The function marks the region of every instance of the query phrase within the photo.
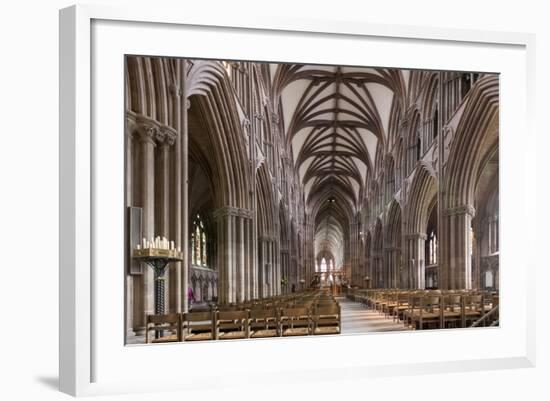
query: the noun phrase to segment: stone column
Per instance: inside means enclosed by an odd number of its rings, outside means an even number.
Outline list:
[[[389,286],[392,288],[401,288],[402,275],[400,263],[401,255],[400,256],[401,251],[398,247],[393,246],[386,248],[386,256],[388,260],[388,269],[390,278],[389,281]]]
[[[289,277],[289,271],[290,271],[288,263],[288,258],[289,252],[288,254],[288,250],[285,246],[280,252],[281,273],[282,278],[283,277]],[[286,289],[285,292],[289,292]]]
[[[182,203],[181,199],[182,193],[182,126],[187,121],[182,121],[182,99],[183,93],[180,87],[175,85],[171,87],[173,111],[173,120],[172,124],[176,132],[175,145],[173,152],[173,214],[171,215],[173,239],[176,247],[182,248]],[[170,291],[170,311],[178,313],[182,313],[182,302],[184,297],[188,295],[182,293],[182,263],[178,262],[173,264],[173,268],[169,271]],[[182,80],[182,68],[176,68],[176,82],[180,83]],[[176,65],[179,66],[180,60],[176,60]]]
[[[257,273],[255,283],[255,289],[257,292],[257,298],[264,298],[264,289],[263,285],[264,275],[264,263],[263,259],[265,254],[264,243],[259,237],[256,242],[257,250],[257,260],[256,258]]]
[[[142,207],[142,230],[143,236],[149,239],[155,237],[155,187],[154,183],[155,173],[155,136],[158,130],[157,126],[149,120],[144,118],[138,119],[139,127],[139,138],[141,145],[142,162],[141,171],[141,198],[139,201]],[[154,277],[153,270],[147,266],[144,266],[142,275],[136,277],[134,300],[134,332],[139,335],[143,334],[145,323],[145,315],[154,313]]]
[[[184,58],[179,65],[179,71],[181,90],[182,103],[180,108],[181,112],[180,119],[181,153],[181,234],[181,247],[183,254],[183,259],[181,269],[182,270],[181,277],[182,282],[181,287],[183,297],[182,302],[182,312],[188,312],[188,293],[190,256],[189,247],[189,228],[188,201],[189,196],[188,185],[188,162],[189,158],[188,145],[188,109],[190,105],[187,92],[187,62]]]
[[[158,181],[156,186],[157,190],[155,202],[157,206],[157,216],[158,220],[156,223],[157,228],[156,235],[160,235],[170,239],[170,221],[169,217],[170,205],[170,152],[172,145],[174,145],[177,134],[173,129],[165,126],[160,126],[155,135],[155,141],[157,145],[158,153],[158,158],[156,178]],[[174,308],[178,293],[177,288],[177,283],[173,283],[175,267],[169,265],[169,269],[164,278],[167,282],[165,285],[166,290],[165,297],[169,299],[168,306],[168,310],[173,310]],[[165,298],[163,303],[168,304]]]
[[[249,298],[252,291],[251,285],[254,283],[254,273],[250,268],[252,261],[249,250],[252,245],[249,237],[250,229],[252,222],[252,211],[230,207],[225,207],[214,211],[214,217],[217,221],[218,229],[218,284],[219,302],[224,303],[241,302]]]
[[[135,119],[131,116],[127,116],[126,133],[126,188],[125,186],[126,207],[132,206],[134,205],[133,194],[133,167],[135,155],[134,154],[134,139],[133,134],[136,128]],[[126,329],[127,335],[131,335],[134,327],[134,313],[132,312],[134,307],[134,283],[135,277],[127,273],[126,276]],[[130,260],[128,263],[132,263]]]
[[[463,205],[446,210],[448,233],[448,240],[447,244],[448,254],[448,289],[472,289],[472,219],[475,215],[475,209],[469,205]]]
[[[425,242],[427,238],[426,234],[422,233],[414,233],[406,236],[408,250],[410,275],[409,284],[412,288],[421,289],[425,289]]]
[[[352,285],[361,285],[358,279],[357,253],[357,245],[358,227],[357,223],[352,223],[350,229],[350,255],[351,277]]]
[[[385,287],[389,288],[393,287],[393,271],[392,273],[393,265],[393,249],[391,248],[385,248],[384,251],[384,263]]]
[[[266,298],[271,296],[271,287],[272,283],[270,279],[271,266],[269,262],[269,241],[263,237],[261,240],[261,249],[262,249],[260,262],[261,276],[261,283],[260,281],[261,288],[262,298]]]
[[[278,295],[279,290],[280,286],[280,279],[278,279],[277,264],[276,257],[277,259],[276,250],[276,242],[274,238],[270,238],[269,243],[269,248],[271,271],[271,276],[270,280],[271,286],[271,295],[274,296]]]
[[[243,218],[243,254],[244,258],[243,269],[243,283],[244,292],[243,299],[247,301],[252,299],[252,291],[253,293],[251,278],[251,271],[252,251],[251,247],[252,243],[251,238],[251,218]]]
[[[218,274],[216,286],[216,294],[219,303],[226,299],[225,292],[226,269],[225,268],[226,264],[226,260],[224,256],[224,249],[226,232],[224,228],[225,226],[225,220],[222,215],[217,215],[214,212],[214,217],[216,222],[217,230],[217,244],[216,248],[217,252],[217,264]]]

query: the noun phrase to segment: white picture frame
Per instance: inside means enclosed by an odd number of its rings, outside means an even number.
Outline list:
[[[393,25],[375,25],[364,22],[313,20],[195,15],[176,10],[134,7],[130,8],[78,5],[60,11],[60,342],[60,390],[74,396],[145,391],[198,389],[207,382],[211,385],[213,376],[191,371],[192,366],[182,367],[178,374],[150,375],[146,381],[123,369],[117,377],[106,366],[112,364],[114,370],[141,361],[145,364],[160,361],[174,367],[184,354],[194,361],[199,352],[226,358],[253,357],[264,352],[272,352],[273,364],[256,364],[249,377],[258,385],[278,381],[355,379],[391,375],[494,369],[535,366],[535,309],[529,306],[535,299],[535,284],[527,275],[535,269],[534,251],[520,259],[517,251],[504,246],[521,240],[513,231],[523,220],[534,225],[536,209],[528,203],[529,194],[534,194],[536,182],[527,172],[535,170],[535,146],[521,146],[516,156],[519,166],[512,172],[506,165],[516,140],[511,133],[513,128],[525,133],[521,139],[534,145],[535,137],[531,123],[534,111],[534,57],[535,37],[531,34],[442,29]],[[101,219],[111,215],[98,200],[97,192],[105,193],[103,173],[118,168],[116,149],[108,153],[104,142],[96,142],[93,132],[109,123],[109,117],[103,118],[92,101],[94,93],[104,93],[92,81],[104,79],[103,68],[109,66],[105,38],[109,37],[113,47],[124,40],[121,31],[132,29],[132,40],[142,40],[142,48],[133,44],[123,52],[149,55],[155,40],[168,35],[171,28],[185,36],[187,29],[205,37],[204,46],[209,47],[208,35],[222,32],[252,41],[254,35],[263,35],[268,41],[278,36],[294,40],[337,40],[344,46],[362,41],[384,41],[385,45],[436,46],[443,52],[450,46],[457,52],[493,49],[493,54],[477,60],[464,60],[474,64],[484,58],[510,60],[511,64],[490,71],[502,73],[501,139],[503,160],[501,174],[514,184],[522,184],[524,191],[501,189],[502,203],[502,288],[503,322],[499,330],[466,332],[462,330],[433,333],[415,333],[411,344],[402,343],[411,351],[405,358],[397,353],[365,359],[357,352],[339,362],[339,368],[331,367],[330,360],[294,361],[290,370],[275,355],[283,350],[291,354],[308,355],[322,342],[322,347],[357,347],[366,342],[386,342],[393,334],[372,336],[360,335],[339,338],[262,341],[234,344],[207,344],[125,348],[122,334],[116,352],[108,352],[107,340],[112,335],[103,312],[106,303],[123,303],[115,284],[108,286],[106,276],[93,271],[98,261],[116,251],[105,248],[98,253],[97,232]],[[457,345],[454,354],[440,351],[427,356],[413,350],[434,341],[451,341]],[[526,269],[511,282],[507,267],[522,260]],[[160,55],[197,57],[209,54],[176,54],[169,50],[173,41],[157,48]],[[235,377],[230,373],[215,378],[219,386],[231,386]],[[407,64],[403,54],[396,59],[387,66],[400,67]],[[484,352],[482,344],[494,337],[495,347]],[[479,348],[474,352],[465,352],[464,345],[478,342]],[[510,86],[517,87],[520,99],[510,99]],[[515,216],[506,213],[512,206],[524,211]],[[298,61],[291,48],[286,48],[288,60]],[[521,243],[527,250],[535,246],[524,239]],[[233,58],[229,49],[217,58]],[[113,319],[120,313],[121,305],[113,308]],[[258,52],[256,59],[268,59],[269,55]],[[111,121],[113,127],[121,126],[122,116],[119,121]],[[120,71],[111,72],[123,77],[122,58]],[[96,292],[100,286],[103,297],[99,300]],[[452,60],[441,60],[441,68]],[[110,55],[116,58],[121,46]],[[99,167],[98,157],[107,164]],[[116,175],[110,185],[117,184]],[[122,264],[118,275],[124,274]]]

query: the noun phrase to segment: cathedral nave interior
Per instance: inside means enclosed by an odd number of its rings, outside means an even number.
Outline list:
[[[498,325],[499,263],[499,76],[483,73],[187,59],[127,56],[125,65],[126,133],[126,252],[126,343],[268,337]]]

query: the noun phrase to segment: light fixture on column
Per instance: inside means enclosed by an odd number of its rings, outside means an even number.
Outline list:
[[[164,237],[158,236],[149,240],[143,238],[142,243],[137,245],[132,254],[133,258],[137,259],[142,261],[152,268],[154,272],[155,288],[154,286],[155,310],[155,315],[163,315],[165,312],[165,299],[164,301],[165,287],[164,277],[168,263],[183,261],[183,254],[180,248],[175,246],[174,241],[170,241]],[[157,331],[155,335],[158,338],[163,336],[163,331]]]

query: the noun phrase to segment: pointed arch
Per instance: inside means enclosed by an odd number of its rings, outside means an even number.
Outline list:
[[[492,75],[487,75],[479,80],[469,94],[469,98],[450,147],[446,170],[451,172],[446,181],[447,203],[448,208],[474,204],[475,190],[478,179],[484,165],[483,163],[498,146],[499,122],[499,77]]]
[[[438,184],[434,172],[430,170],[426,164],[421,163],[415,173],[410,189],[408,197],[408,210],[409,212],[407,225],[409,234],[425,233],[428,219],[428,207],[430,203],[436,196],[438,188]]]

